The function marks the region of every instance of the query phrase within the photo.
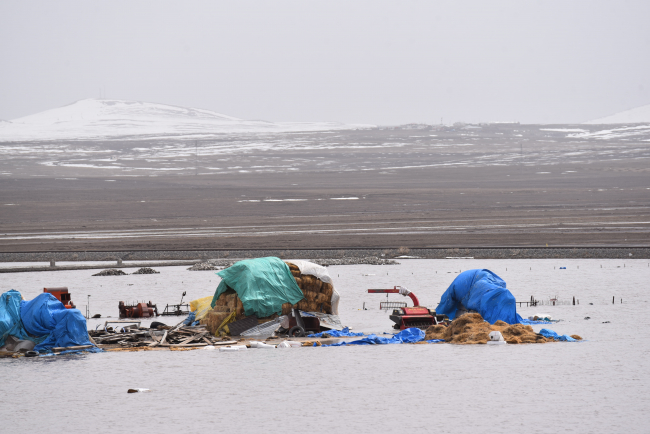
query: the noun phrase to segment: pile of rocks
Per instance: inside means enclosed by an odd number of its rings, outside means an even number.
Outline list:
[[[131,274],[159,274],[160,272],[148,267],[144,267],[142,268]]]
[[[213,259],[206,262],[200,262],[193,265],[193,266],[187,269],[190,271],[199,271],[220,270],[226,268],[232,265],[232,264],[237,261],[231,260],[217,259]]]
[[[116,276],[124,275],[128,274],[119,269],[106,269],[98,273],[92,275],[95,276]]]

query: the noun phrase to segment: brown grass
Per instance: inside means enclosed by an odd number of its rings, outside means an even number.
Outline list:
[[[510,325],[502,321],[497,321],[493,326],[483,320],[482,316],[477,313],[469,313],[455,319],[448,327],[440,325],[431,326],[426,331],[426,340],[435,339],[443,339],[448,342],[456,344],[486,344],[489,339],[489,333],[492,331],[500,331],[508,344],[531,343],[542,343],[547,342],[547,339],[540,335],[535,333],[531,326],[527,325],[517,324]]]

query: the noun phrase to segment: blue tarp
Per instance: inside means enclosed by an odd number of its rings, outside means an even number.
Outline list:
[[[20,320],[25,330],[32,336],[27,338],[38,343],[35,348],[36,351],[48,350],[54,347],[64,347],[84,345],[92,345],[88,336],[86,320],[78,309],[66,309],[64,305],[51,294],[47,293],[42,293],[32,300],[20,302]]]
[[[23,340],[27,339],[34,340],[29,338],[20,318],[20,303],[22,298],[20,292],[13,290],[3,293],[0,297],[0,346],[4,346],[6,338],[9,336],[13,336],[19,339]]]
[[[521,324],[526,325],[530,325],[547,324],[551,324],[554,322],[550,321],[538,320],[533,320],[525,319],[525,318],[521,320]]]
[[[545,337],[550,338],[552,338],[557,341],[578,342],[580,342],[579,341],[567,335],[560,335],[554,331],[547,329],[543,329],[538,333]]]
[[[403,330],[389,338],[379,336],[372,334],[365,338],[359,340],[348,342],[344,342],[328,345],[321,345],[324,347],[351,345],[374,345],[391,344],[414,343],[424,340],[425,334],[421,329],[415,328],[408,328]]]
[[[505,281],[492,272],[486,269],[474,269],[460,273],[441,297],[440,303],[436,309],[436,314],[446,314],[451,321],[456,318],[457,311],[461,305],[468,309],[480,313],[483,318],[491,324],[499,320],[512,324],[519,323],[523,320],[516,312],[515,298],[507,288]]]
[[[319,337],[319,338],[323,337],[323,334],[327,334],[331,337],[347,337],[362,336],[365,334],[363,333],[358,333],[350,332],[348,327],[345,327],[344,329],[340,331],[334,330],[324,331],[324,332],[312,334],[308,335],[308,337]]]

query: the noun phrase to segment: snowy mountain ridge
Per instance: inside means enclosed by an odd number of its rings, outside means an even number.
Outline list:
[[[0,142],[92,139],[114,140],[119,139],[147,139],[207,137],[211,135],[234,133],[264,133],[336,130],[373,127],[369,125],[353,125],[331,122],[273,122],[244,120],[203,109],[189,108],[156,103],[118,100],[84,99],[68,105],[15,119],[10,122],[0,122]]]

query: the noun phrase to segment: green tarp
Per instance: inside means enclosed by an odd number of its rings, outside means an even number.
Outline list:
[[[281,315],[281,306],[285,303],[296,304],[305,297],[292,275],[287,264],[277,257],[267,257],[240,261],[225,269],[216,273],[222,280],[216,291],[211,304],[213,308],[217,300],[229,287],[236,291],[243,304],[245,316],[255,315],[259,318],[264,318],[276,313]]]

